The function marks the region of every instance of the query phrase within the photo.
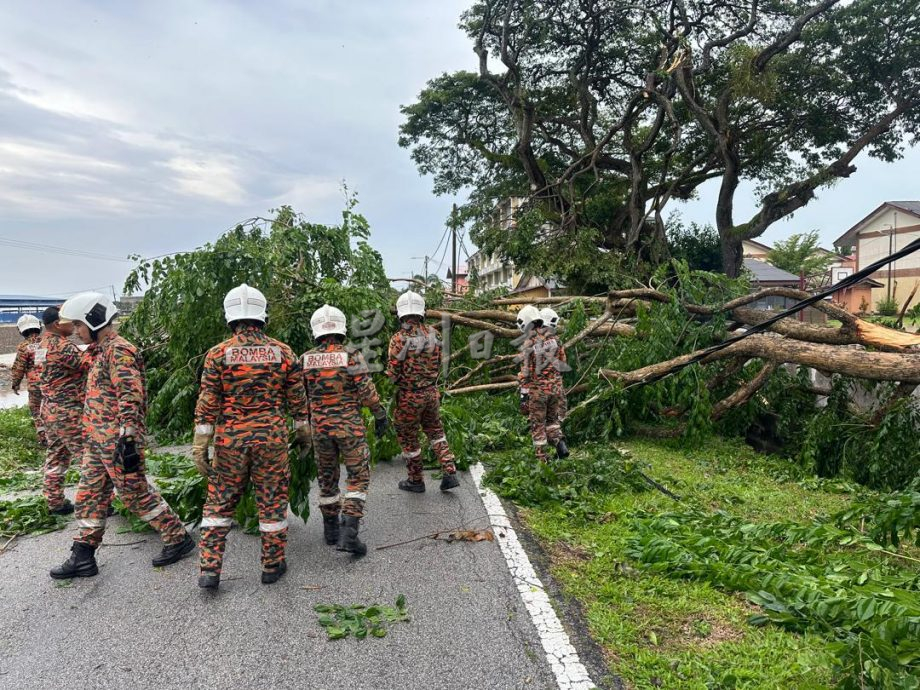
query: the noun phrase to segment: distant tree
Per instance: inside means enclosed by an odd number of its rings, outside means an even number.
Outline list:
[[[768,252],[767,261],[778,268],[788,271],[797,275],[804,274],[807,279],[825,274],[836,258],[820,250],[817,230],[806,233],[795,234],[784,240],[776,242],[773,249]]]
[[[667,231],[667,237],[672,258],[685,260],[691,269],[703,270],[713,272],[723,272],[723,267],[720,237],[713,226],[693,223],[686,225],[678,221],[670,224]]]
[[[470,235],[480,248],[540,274],[579,275],[582,283],[608,278],[596,269],[617,256],[624,257],[624,271],[637,276],[668,257],[664,217],[675,202],[690,199],[710,180],[719,187],[712,215],[721,240],[725,273],[737,277],[743,261],[742,241],[761,236],[771,225],[808,204],[821,189],[853,174],[860,154],[892,162],[920,135],[920,4],[910,0],[475,0],[460,20],[477,58],[477,70],[434,76],[413,104],[405,106],[398,144],[409,149],[420,173],[432,176],[436,194],[470,193],[463,215],[475,221]],[[526,198],[523,216],[511,229],[493,221],[495,201],[511,196]],[[742,216],[751,183],[757,189],[753,213]]]

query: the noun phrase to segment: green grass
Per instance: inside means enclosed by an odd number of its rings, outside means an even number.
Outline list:
[[[742,594],[725,593],[705,582],[681,580],[640,570],[626,555],[627,541],[635,535],[632,519],[639,514],[667,512],[691,506],[711,511],[721,510],[751,522],[793,521],[804,522],[843,510],[850,504],[846,483],[784,481],[781,477],[797,475],[785,460],[760,455],[741,443],[713,438],[701,449],[688,449],[675,442],[627,440],[617,446],[629,452],[638,463],[647,463],[646,473],[684,499],[680,503],[654,489],[597,495],[591,519],[583,520],[569,508],[551,504],[523,509],[522,516],[550,554],[552,571],[565,593],[582,604],[592,636],[603,647],[610,670],[634,688],[814,688],[831,686],[834,657],[823,634],[794,634],[775,626],[752,627],[746,619],[757,610]]]
[[[24,469],[36,469],[42,466],[44,455],[38,443],[32,420],[27,408],[0,409],[0,474],[6,474]]]

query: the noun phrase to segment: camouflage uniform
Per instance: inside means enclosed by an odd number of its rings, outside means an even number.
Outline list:
[[[549,458],[546,447],[548,442],[555,446],[562,440],[561,423],[565,415],[566,405],[565,393],[560,368],[566,361],[566,355],[563,347],[555,335],[543,328],[535,328],[526,336],[520,357],[521,361],[521,370],[518,377],[521,392],[528,394],[527,411],[533,441],[537,458],[545,463]]]
[[[308,414],[299,360],[289,346],[267,336],[259,327],[241,327],[232,337],[212,348],[206,355],[195,416],[196,433],[215,433],[215,456],[209,476],[208,494],[203,511],[199,548],[201,570],[220,574],[228,534],[235,509],[249,482],[253,485],[259,516],[262,568],[267,571],[277,568],[285,558],[290,470],[288,460],[288,427],[284,408],[297,420],[306,421]]]
[[[28,406],[33,420],[40,445],[46,448],[47,442],[41,415],[42,401],[42,394],[40,388],[40,379],[45,355],[41,336],[37,333],[29,336],[18,344],[12,370],[11,388],[18,388],[25,377],[28,388]]]
[[[137,347],[111,331],[96,342],[97,351],[88,375],[82,422],[84,447],[80,481],[77,489],[75,514],[79,531],[75,541],[95,547],[101,543],[105,529],[106,515],[111,503],[113,485],[126,507],[157,530],[167,545],[179,544],[186,538],[185,528],[174,512],[147,481],[144,468],[142,447],[144,443],[146,404],[143,361]],[[137,472],[127,472],[113,457],[122,430],[133,427],[135,439],[142,457]]]
[[[397,387],[394,422],[403,456],[406,461],[409,481],[414,483],[423,482],[421,450],[418,435],[420,426],[426,435],[438,461],[446,474],[456,473],[454,456],[449,448],[440,415],[440,396],[436,386],[440,364],[442,345],[436,330],[417,321],[407,320],[399,331],[393,335],[389,343],[387,375]]]
[[[361,415],[361,407],[369,407],[377,418],[386,415],[362,355],[338,343],[328,341],[303,355],[304,375],[309,404],[320,491],[319,503],[322,514],[327,517],[338,515],[340,511],[347,516],[362,517],[369,484],[369,453],[366,441],[365,423]],[[346,492],[342,501],[339,492],[340,456],[345,465],[347,474]]]
[[[83,439],[82,418],[87,374],[92,364],[95,348],[91,347],[82,353],[67,337],[46,331],[41,342],[45,357],[40,383],[43,399],[42,419],[48,439],[48,449],[44,469],[44,495],[51,510],[64,505],[64,481],[67,470],[74,460],[81,461],[83,452]]]

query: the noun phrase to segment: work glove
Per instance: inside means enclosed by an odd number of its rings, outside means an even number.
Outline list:
[[[385,410],[381,416],[375,418],[375,434],[377,438],[382,438],[386,432],[389,427],[389,421],[387,417]]]
[[[520,394],[520,398],[519,409],[522,415],[529,416],[529,394],[527,390],[521,388]]]
[[[212,466],[208,456],[208,447],[214,434],[208,433],[195,433],[194,436],[192,450],[192,455],[196,467],[203,476],[208,477]]]
[[[124,474],[133,474],[139,472],[142,457],[133,436],[125,435],[119,437],[117,442],[114,456],[115,464],[122,467]]]
[[[312,430],[309,422],[302,422],[302,425],[295,427],[295,445],[300,448],[302,453],[308,453],[312,447]]]

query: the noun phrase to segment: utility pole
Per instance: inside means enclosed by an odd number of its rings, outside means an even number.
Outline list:
[[[428,268],[430,256],[426,255],[423,257],[409,257],[414,260],[423,259],[424,261],[424,271],[422,291],[423,295],[427,293],[428,281]]]
[[[452,210],[451,219],[452,241],[452,292],[457,293],[457,251],[456,247],[457,229],[457,207],[454,203]]]

